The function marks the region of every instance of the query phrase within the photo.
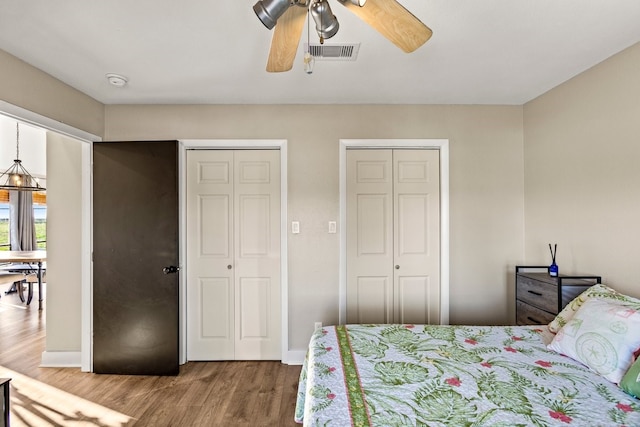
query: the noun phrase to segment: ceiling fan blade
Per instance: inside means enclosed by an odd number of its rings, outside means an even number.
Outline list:
[[[297,51],[305,21],[307,9],[304,7],[294,5],[289,7],[285,13],[279,18],[274,30],[268,59],[266,69],[269,72],[282,72],[291,70]]]
[[[340,0],[341,3],[368,24],[401,49],[408,53],[412,52],[424,44],[432,35],[432,30],[430,29],[410,12],[395,0],[367,0],[363,8],[353,4],[348,0]]]

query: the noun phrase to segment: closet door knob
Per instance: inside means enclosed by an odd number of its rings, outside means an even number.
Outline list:
[[[228,265],[227,268],[227,269],[231,270],[229,269],[232,269],[232,265]]]
[[[400,266],[399,265],[395,265],[395,269],[400,269]]]

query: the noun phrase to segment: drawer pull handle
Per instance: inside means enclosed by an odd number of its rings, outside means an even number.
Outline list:
[[[529,290],[528,291],[528,292],[534,295],[538,296],[542,296],[542,293],[537,292]]]
[[[541,322],[536,319],[533,318],[529,316],[527,316],[527,319],[537,324],[541,324]]]

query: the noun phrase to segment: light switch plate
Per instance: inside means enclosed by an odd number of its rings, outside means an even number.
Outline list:
[[[300,232],[300,225],[298,221],[292,221],[291,226],[291,230],[292,234],[299,234]]]
[[[337,231],[337,225],[336,221],[329,221],[328,226],[328,232],[331,234],[335,234]]]

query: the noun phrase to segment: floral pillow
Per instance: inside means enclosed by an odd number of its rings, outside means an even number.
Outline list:
[[[617,301],[603,300],[596,298],[590,298],[577,310],[570,321],[559,331],[547,348],[567,356],[582,363],[597,373],[614,383],[619,383],[634,361],[634,353],[640,346],[640,312]]]
[[[589,288],[583,292],[568,304],[564,308],[548,325],[548,329],[552,332],[556,333],[571,320],[575,313],[582,305],[586,301],[591,298],[598,298],[607,300],[618,301],[635,309],[640,311],[640,300],[620,293],[605,285],[601,284],[596,284]]]

